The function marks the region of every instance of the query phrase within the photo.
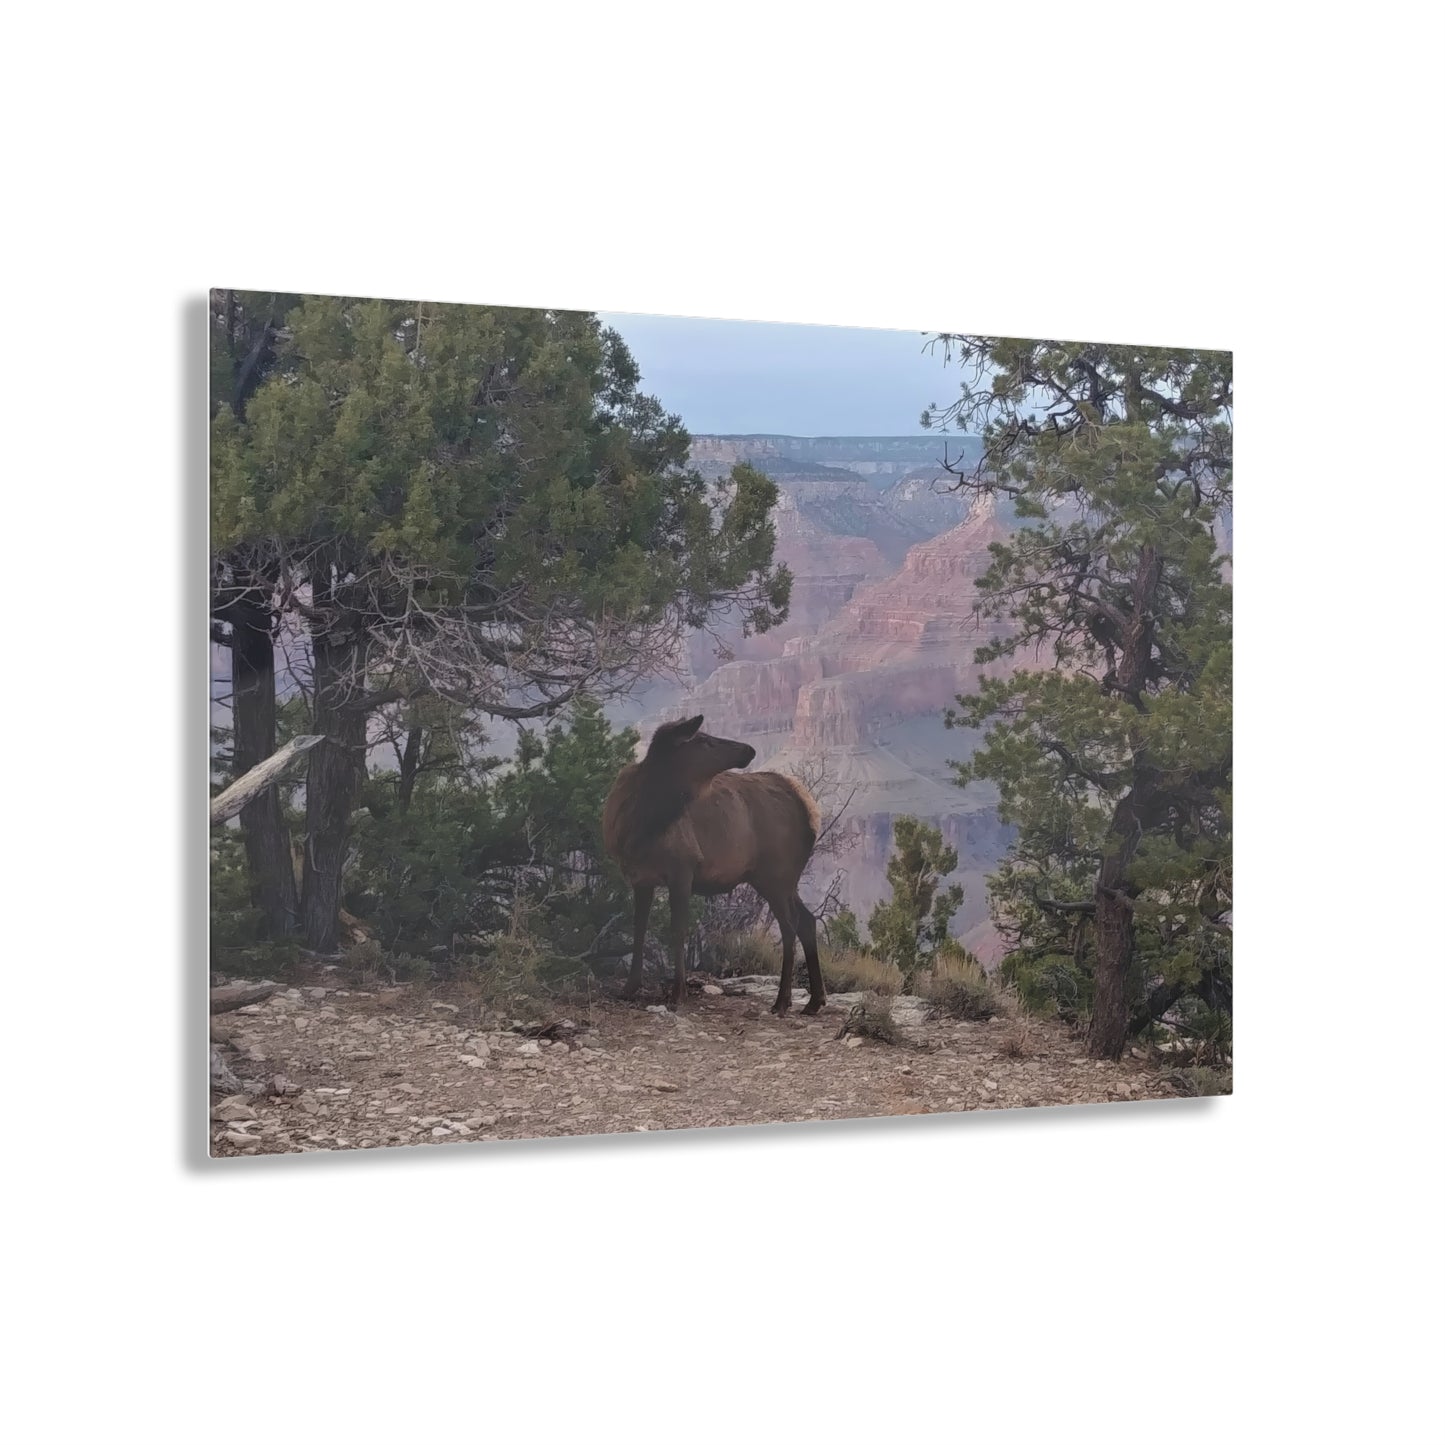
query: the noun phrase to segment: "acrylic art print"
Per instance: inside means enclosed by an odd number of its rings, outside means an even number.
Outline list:
[[[1232,357],[1200,349],[215,290],[210,302],[211,893],[211,1152],[223,1157],[1172,1099],[1232,1090],[1231,716]]]

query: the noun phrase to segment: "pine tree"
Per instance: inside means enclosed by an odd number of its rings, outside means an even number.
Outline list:
[[[302,911],[306,941],[319,952],[333,951],[350,820],[364,778],[369,720],[381,707],[433,693],[482,716],[522,719],[551,716],[583,690],[605,696],[674,661],[682,633],[728,609],[740,614],[745,630],[765,629],[785,614],[790,578],[772,563],[774,485],[751,468],[737,468],[725,486],[711,489],[686,463],[689,440],[678,419],[638,390],[638,369],[618,336],[584,313],[310,297],[291,310],[274,337],[275,363],[243,407],[219,405],[213,429],[212,540],[224,556],[254,550],[275,563],[277,611],[303,619],[310,653],[311,726],[329,739],[309,757]]]
[[[941,831],[907,815],[894,820],[894,851],[886,866],[886,879],[893,891],[889,900],[876,904],[870,915],[868,927],[873,952],[900,968],[906,988],[948,938],[949,924],[964,898],[962,886],[954,884],[940,890],[941,881],[958,868],[958,851],[944,844]]]
[[[210,612],[213,641],[229,649],[235,773],[243,773],[266,759],[277,747],[276,684],[274,639],[280,559],[265,537],[231,538],[233,545],[219,547],[213,558]],[[242,419],[248,402],[276,364],[278,326],[296,297],[228,290],[211,293],[211,419],[223,410]],[[275,788],[252,801],[239,816],[252,900],[262,928],[277,941],[298,930],[299,906],[289,833]]]
[[[1004,971],[1038,985],[1044,975],[1081,980],[1091,1006],[1089,1048],[1096,1057],[1117,1058],[1131,1029],[1188,995],[1229,1010],[1231,703],[1231,596],[1218,543],[1228,519],[1232,480],[1232,370],[1225,353],[948,336],[939,339],[967,375],[961,399],[924,417],[983,434],[984,452],[977,468],[959,474],[962,489],[1009,499],[1023,526],[995,554],[977,589],[983,615],[1014,620],[1013,633],[977,653],[980,663],[1013,656],[1022,669],[1006,680],[983,679],[950,720],[988,731],[958,780],[988,779],[999,787],[1002,817],[1018,829],[1018,838],[990,888],[993,911],[1013,947]]]

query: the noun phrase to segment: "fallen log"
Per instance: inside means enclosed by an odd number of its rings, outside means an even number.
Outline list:
[[[210,992],[210,1012],[214,1014],[227,1012],[249,1004],[259,1002],[273,995],[281,987],[278,982],[260,983],[234,983],[213,988]]]
[[[326,740],[323,735],[304,735],[293,739],[262,762],[249,770],[210,801],[210,822],[212,826],[226,822],[291,771],[308,751]]]

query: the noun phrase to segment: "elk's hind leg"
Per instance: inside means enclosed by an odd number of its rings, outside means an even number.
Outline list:
[[[815,1015],[822,1009],[826,1001],[826,993],[821,968],[817,942],[816,919],[796,895],[794,905],[797,932],[803,948],[808,971],[810,998],[803,1010],[804,1015]]]
[[[778,923],[782,937],[782,965],[779,991],[771,1012],[779,1016],[785,1015],[791,1008],[796,936],[792,899],[784,897],[771,897],[764,895]]]
[[[653,886],[635,886],[634,891],[634,945],[633,956],[628,978],[622,993],[623,999],[632,999],[636,997],[641,983],[646,933],[654,892]]]
[[[670,1006],[675,1011],[680,1010],[686,993],[685,949],[689,918],[690,887],[672,886],[669,891],[671,915],[670,944],[674,965],[674,979]]]

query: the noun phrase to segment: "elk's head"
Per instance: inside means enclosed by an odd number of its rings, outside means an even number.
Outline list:
[[[702,714],[692,718],[661,726],[654,732],[646,757],[647,767],[660,771],[689,794],[694,794],[712,777],[726,770],[747,767],[756,757],[756,749],[744,743],[713,736],[701,731]]]

